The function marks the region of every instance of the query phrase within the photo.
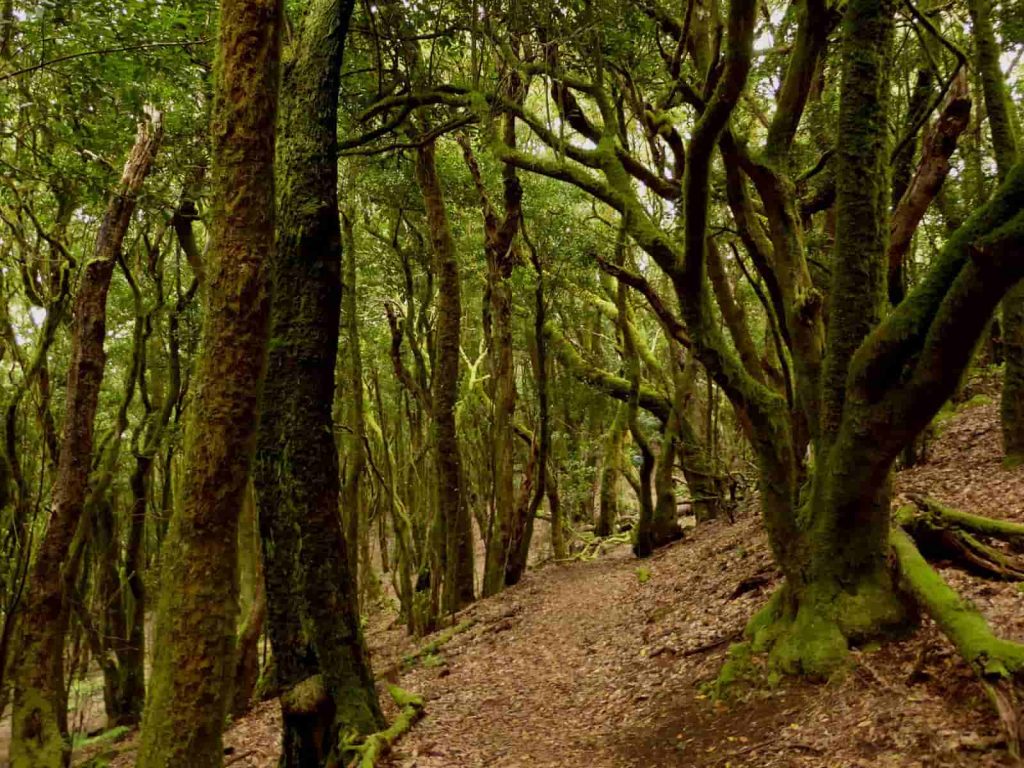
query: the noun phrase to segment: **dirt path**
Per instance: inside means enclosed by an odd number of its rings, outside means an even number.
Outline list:
[[[905,640],[855,652],[850,670],[824,685],[788,680],[738,691],[729,702],[716,701],[706,693],[749,616],[765,601],[778,581],[758,518],[750,510],[733,524],[723,521],[701,526],[683,541],[640,563],[623,547],[594,562],[548,566],[529,572],[521,585],[470,607],[460,619],[473,618],[477,623],[435,653],[406,670],[400,660],[430,640],[410,638],[386,616],[375,619],[367,636],[378,676],[426,697],[426,716],[400,742],[385,764],[391,768],[576,768],[658,768],[676,766],[695,768],[980,768],[1009,765],[997,723],[975,679],[930,621]],[[1003,470],[999,460],[997,407],[990,402],[962,409],[947,425],[933,446],[932,462],[898,479],[899,489],[936,493],[965,508],[1024,520],[1024,469]],[[279,747],[279,708],[269,701],[229,729],[225,741],[231,752],[225,763],[238,768],[274,768]],[[951,570],[943,574],[982,609],[1005,637],[1024,641],[1024,594],[1016,585],[982,582]],[[130,767],[132,746],[129,741],[111,767]]]
[[[401,676],[400,685],[425,695],[427,716],[403,739],[387,764],[390,768],[565,767],[618,768],[784,766],[815,768],[942,768],[1010,765],[999,743],[999,730],[975,681],[934,627],[927,625],[907,640],[856,654],[850,672],[822,686],[795,681],[741,691],[728,703],[706,695],[726,656],[728,646],[774,586],[776,577],[757,519],[747,517],[732,525],[720,521],[703,527],[690,539],[639,565],[625,548],[600,561],[570,566],[551,566],[530,574],[523,584],[470,610],[479,623],[446,646],[434,658]]]
[[[625,689],[617,689],[613,681],[623,673],[621,651],[631,646],[630,627],[642,625],[633,597],[639,580],[623,549],[606,560],[579,566],[553,566],[481,611],[481,624],[443,650],[444,666],[413,671],[401,683],[426,694],[429,715],[401,752],[414,755],[418,766],[513,766],[600,765],[592,758],[605,753],[608,740],[615,735],[615,720],[634,704]]]

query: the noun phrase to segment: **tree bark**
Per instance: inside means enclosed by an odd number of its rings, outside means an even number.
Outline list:
[[[504,216],[500,220],[492,207],[468,138],[460,135],[459,142],[480,198],[484,221],[485,251],[487,266],[485,298],[485,330],[488,326],[488,362],[493,410],[491,438],[494,494],[494,518],[488,543],[483,588],[484,596],[494,595],[508,584],[507,574],[516,582],[521,574],[519,566],[507,567],[520,556],[512,551],[516,541],[520,541],[526,524],[519,513],[523,508],[517,504],[514,482],[515,444],[513,429],[517,397],[513,366],[513,298],[510,280],[519,258],[516,240],[521,220],[522,189],[513,166],[503,166],[504,192]],[[507,146],[515,146],[514,118],[509,114],[505,119],[504,140]],[[514,83],[508,90],[517,91]],[[510,79],[519,82],[513,74]]]
[[[976,67],[981,80],[999,180],[1004,181],[1016,161],[1018,149],[1012,110],[1008,97],[1000,64],[1001,48],[996,40],[993,24],[993,3],[988,0],[972,0],[968,4],[975,47]],[[1001,395],[1001,419],[1004,453],[1008,461],[1016,463],[1024,459],[1024,285],[1012,289],[1003,302],[1002,330],[1005,365],[1004,383]]]
[[[438,289],[435,364],[431,391],[437,461],[438,512],[442,527],[444,558],[444,606],[447,611],[454,612],[474,599],[472,528],[467,506],[462,501],[462,472],[454,408],[458,399],[461,327],[461,292],[459,270],[435,158],[435,141],[430,139],[416,149],[416,176],[426,209]]]
[[[359,624],[355,578],[349,559],[358,542],[345,542],[339,510],[339,461],[332,414],[340,325],[342,249],[337,187],[337,116],[340,70],[352,5],[351,0],[317,0],[309,5],[283,72],[277,173],[278,189],[277,252],[271,257],[271,339],[254,474],[264,554],[268,605],[268,628],[282,694],[283,732],[282,767],[320,766],[336,759],[340,735],[350,731],[363,735],[376,731],[383,722]]]
[[[274,150],[282,19],[282,0],[222,0],[212,114],[211,221],[205,294],[206,312],[184,450],[186,482],[163,546],[162,578],[157,609],[154,658],[137,764],[141,768],[219,768],[223,760],[222,732],[230,699],[237,616],[237,528],[255,442],[259,394],[265,367],[268,332],[268,261],[274,239]]]
[[[942,112],[924,139],[921,158],[916,169],[895,209],[891,222],[887,252],[887,280],[889,300],[894,307],[903,300],[905,289],[904,260],[918,225],[943,184],[951,166],[950,159],[957,146],[958,138],[968,125],[971,107],[965,74],[961,73],[954,81]]]
[[[64,423],[48,524],[32,568],[22,625],[21,654],[14,688],[11,761],[16,768],[58,768],[69,760],[63,668],[64,641],[68,617],[68,592],[73,574],[63,567],[84,510],[93,448],[93,424],[105,367],[106,301],[113,270],[136,205],[136,199],[151,167],[162,135],[161,116],[154,111],[141,125],[115,194],[111,197],[98,234],[93,258],[85,264],[75,301]]]
[[[235,664],[232,685],[232,702],[229,710],[232,717],[237,719],[249,710],[257,685],[260,671],[259,640],[262,635],[266,617],[267,599],[254,494],[248,489],[245,495],[239,522],[239,566],[240,602],[243,614],[243,621],[239,631],[235,654]]]
[[[618,488],[622,457],[622,446],[628,427],[628,405],[619,403],[614,419],[605,436],[600,477],[598,514],[594,532],[599,538],[613,534],[619,511]]]

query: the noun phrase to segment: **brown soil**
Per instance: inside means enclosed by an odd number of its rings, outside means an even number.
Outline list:
[[[393,626],[371,628],[368,636],[379,676],[426,697],[426,717],[401,740],[386,764],[392,768],[561,767],[613,768],[675,766],[702,768],[799,766],[849,768],[981,767],[1010,765],[994,715],[973,676],[930,621],[904,640],[855,653],[850,671],[823,685],[792,680],[740,690],[727,702],[713,700],[706,691],[749,616],[766,600],[777,578],[758,519],[749,511],[732,524],[722,521],[701,526],[680,543],[641,563],[624,546],[593,562],[547,566],[531,571],[520,585],[465,611],[478,622],[410,670],[402,670],[401,657],[424,645]],[[900,474],[899,492],[923,492],[966,510],[1024,521],[1024,469],[1005,470],[1000,463],[997,405],[990,403],[961,409],[932,443],[929,463]],[[271,768],[276,762],[278,715],[276,702],[263,704],[227,732],[228,765]],[[1024,595],[1015,585],[983,582],[950,569],[942,573],[981,608],[1004,636],[1024,641]],[[130,741],[113,766],[131,765]]]

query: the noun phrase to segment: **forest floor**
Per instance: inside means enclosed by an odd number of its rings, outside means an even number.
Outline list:
[[[425,696],[425,717],[398,744],[386,764],[389,768],[570,767],[613,768],[675,766],[721,768],[794,766],[850,768],[982,767],[1010,765],[995,716],[972,674],[930,621],[904,640],[856,652],[849,671],[822,685],[793,680],[738,690],[725,701],[710,696],[708,688],[751,614],[765,601],[778,580],[758,518],[748,509],[733,523],[722,520],[698,527],[684,540],[641,563],[623,546],[592,562],[549,565],[530,571],[519,586],[468,608],[458,619],[476,622],[437,651],[411,665],[401,662],[430,639],[410,639],[386,617],[373,621],[367,635],[379,679]],[[1024,521],[1024,469],[1006,470],[1001,465],[996,397],[982,385],[967,402],[943,419],[926,464],[899,474],[898,493],[922,492],[972,512]],[[279,716],[277,702],[265,702],[227,731],[227,766],[270,768],[277,763]],[[1024,594],[1016,585],[982,582],[950,569],[942,574],[982,609],[1003,636],[1024,642]],[[132,764],[132,741],[127,739],[111,765],[124,768]]]

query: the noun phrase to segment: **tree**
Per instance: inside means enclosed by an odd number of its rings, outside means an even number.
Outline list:
[[[753,66],[756,2],[730,2],[720,51],[716,46],[718,17],[694,13],[681,20],[656,2],[638,2],[646,20],[634,19],[634,33],[657,37],[662,67],[656,78],[634,63],[629,35],[608,33],[614,10],[599,4],[544,22],[537,36],[560,55],[522,57],[498,45],[493,55],[551,85],[559,126],[529,108],[502,98],[499,89],[458,84],[380,99],[366,114],[381,115],[402,107],[440,104],[484,125],[494,155],[506,163],[574,185],[617,214],[626,232],[667,277],[677,300],[677,320],[707,374],[730,400],[756,456],[766,529],[787,583],[748,628],[754,643],[785,671],[825,676],[844,660],[848,646],[907,624],[906,598],[888,565],[890,471],[899,452],[927,423],[952,392],[996,303],[1020,273],[1005,257],[1019,242],[1019,192],[1015,170],[992,200],[953,234],[914,289],[892,312],[884,314],[882,297],[891,157],[887,133],[895,5],[869,0],[847,4],[842,14],[841,47],[833,59],[841,74],[835,147],[796,142],[806,108],[824,110],[820,81],[828,52],[828,33],[839,18],[825,4],[810,0],[800,5],[772,116],[750,133],[765,140],[757,149],[739,138],[759,117],[740,109]],[[721,332],[717,312],[730,322],[721,297],[711,292],[708,236],[724,213],[712,207],[715,154],[724,164],[727,214],[753,268],[765,315],[778,341],[769,370]],[[494,114],[512,112],[551,153],[509,148],[497,139]],[[835,246],[808,237],[817,205],[833,210]],[[828,187],[820,199],[800,198],[798,184],[828,168]],[[685,107],[694,115],[685,143],[672,112]],[[679,206],[682,222],[665,214],[665,203]],[[574,37],[562,33],[590,24],[594,32]],[[601,376],[602,385],[622,389],[630,384]],[[797,163],[809,156],[811,170],[798,176]]]
[[[142,768],[166,768],[179,765],[220,766],[223,758],[221,735],[230,699],[237,615],[237,574],[238,522],[255,442],[258,398],[264,371],[268,336],[268,255],[274,236],[274,148],[282,10],[280,0],[226,0],[221,4],[210,132],[212,142],[211,187],[213,206],[204,291],[206,313],[185,448],[186,484],[165,542],[156,625],[155,651],[137,764]]]
[[[437,458],[437,506],[443,543],[444,607],[452,613],[472,601],[474,596],[472,537],[471,523],[463,499],[463,479],[455,415],[459,386],[460,342],[462,309],[460,276],[446,210],[443,191],[436,167],[434,139],[422,141],[416,152],[415,171],[425,208],[439,296],[437,306],[438,316],[433,358],[434,368],[431,384],[431,412],[434,423],[434,446]]]
[[[69,600],[74,569],[66,562],[82,518],[86,501],[93,444],[94,420],[105,365],[106,301],[111,279],[143,183],[151,167],[162,135],[162,117],[155,110],[139,127],[136,142],[125,165],[118,188],[111,197],[97,237],[94,257],[85,265],[75,301],[71,357],[68,375],[68,392],[57,471],[48,523],[31,571],[25,614],[22,620],[19,671],[15,681],[11,760],[14,766],[58,767],[67,764],[70,755],[67,737],[67,706],[63,672],[64,641],[69,615]]]
[[[980,76],[999,181],[1004,181],[1014,165],[1017,155],[1017,141],[1015,135],[1012,108],[1008,100],[1004,80],[999,61],[1000,51],[993,28],[992,5],[984,0],[972,0],[968,5],[972,28],[977,72]],[[1008,460],[1018,462],[1024,455],[1024,288],[1019,287],[1009,292],[1003,303],[1003,320],[1004,356],[1006,366],[1001,401],[1001,409],[1004,451]]]
[[[342,252],[337,169],[337,123],[339,76],[353,2],[317,0],[307,7],[297,37],[287,54],[283,78],[277,174],[279,194],[277,248],[271,260],[271,346],[261,408],[261,420],[254,477],[266,565],[269,623],[284,721],[282,766],[326,765],[340,757],[334,753],[343,735],[373,733],[383,722],[360,630],[354,561],[359,540],[345,541],[339,517],[340,472],[332,412],[340,325]],[[358,520],[357,507],[344,511]]]

